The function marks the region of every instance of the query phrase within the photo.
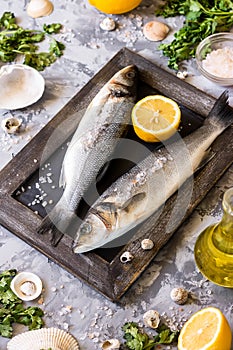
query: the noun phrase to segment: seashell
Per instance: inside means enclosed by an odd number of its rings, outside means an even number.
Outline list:
[[[169,27],[165,24],[161,22],[157,21],[151,21],[147,23],[146,23],[143,28],[143,33],[146,38],[151,41],[160,41],[164,39],[167,35],[169,31]]]
[[[116,349],[116,350],[120,348],[120,341],[117,339],[107,339],[109,340],[105,340],[102,345],[103,346],[101,346],[103,350]]]
[[[13,292],[22,300],[26,301],[33,300],[37,298],[38,298],[42,291],[42,282],[40,278],[36,274],[29,272],[24,272],[18,273],[12,280],[10,286]]]
[[[0,72],[0,86],[4,86],[4,89],[1,90],[0,99],[0,109],[7,109],[12,110],[16,109],[23,108],[34,103],[42,97],[45,87],[45,83],[44,79],[40,73],[35,69],[29,66],[22,64],[9,64],[1,67]]]
[[[141,242],[141,248],[144,250],[151,250],[154,246],[154,244],[152,240],[148,239],[143,239]]]
[[[116,25],[115,21],[111,18],[107,17],[106,18],[105,17],[101,23],[100,22],[100,27],[102,30],[109,31],[113,31],[115,29]]]
[[[188,76],[188,72],[186,71],[178,71],[176,75],[177,77],[183,80]]]
[[[171,299],[176,303],[180,305],[181,305],[185,304],[188,298],[188,291],[180,287],[176,288],[173,288],[170,294]]]
[[[127,251],[125,252],[120,256],[120,260],[122,263],[126,263],[132,261],[133,257],[134,258],[133,254]]]
[[[145,325],[151,328],[156,329],[159,325],[160,321],[160,317],[159,313],[155,310],[148,310],[143,316],[143,320]]]
[[[27,13],[30,17],[35,18],[46,16],[50,15],[52,13],[53,9],[54,8],[52,3],[48,0],[31,0],[27,7]]]
[[[1,123],[1,126],[4,131],[9,134],[14,134],[18,132],[22,123],[22,120],[14,117],[4,119]]]
[[[22,333],[14,337],[8,342],[7,346],[7,350],[17,350],[21,349],[26,350],[36,350],[47,349],[51,348],[53,350],[79,350],[78,342],[76,340],[72,335],[68,333],[63,330],[56,328],[44,328],[42,329],[34,330]]]

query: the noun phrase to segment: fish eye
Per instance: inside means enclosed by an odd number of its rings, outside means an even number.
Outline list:
[[[80,228],[80,234],[81,234],[83,235],[88,234],[92,232],[92,225],[88,223],[83,223]]]
[[[130,71],[126,73],[126,78],[132,79],[135,78],[135,72],[134,71]]]

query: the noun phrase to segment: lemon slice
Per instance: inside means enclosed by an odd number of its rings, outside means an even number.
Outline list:
[[[179,126],[181,118],[181,112],[179,107],[177,103],[173,100],[164,96],[160,95],[151,95],[142,99],[136,103],[132,111],[132,121],[135,132],[139,138],[147,142],[158,142],[166,140],[172,136],[177,130]]]
[[[199,311],[192,315],[190,319],[185,323],[182,329],[178,339],[178,350],[215,350],[219,349],[224,350],[230,350],[231,346],[232,336],[230,327],[227,320],[223,314],[218,308],[212,307],[208,307]]]

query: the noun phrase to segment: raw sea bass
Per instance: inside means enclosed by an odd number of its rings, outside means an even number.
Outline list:
[[[209,115],[201,127],[183,139],[180,138],[173,143],[169,143],[163,148],[152,153],[128,172],[120,177],[100,196],[89,210],[85,219],[79,228],[74,244],[73,249],[75,253],[83,253],[104,245],[109,242],[121,236],[146,219],[153,213],[160,208],[171,195],[176,192],[187,179],[191,179],[194,172],[199,168],[202,161],[205,158],[207,151],[217,136],[233,122],[233,114],[228,105],[228,93],[224,92],[216,102]],[[185,207],[184,212],[188,209]]]
[[[84,195],[89,186],[96,178],[99,172],[113,152],[116,145],[120,138],[125,132],[130,122],[131,111],[136,99],[137,80],[138,74],[136,66],[132,65],[124,68],[118,72],[108,81],[91,102],[81,120],[77,129],[72,138],[65,155],[60,178],[60,186],[64,186],[64,191],[59,201],[47,216],[43,220],[38,232],[43,233],[52,229],[54,232],[58,231],[65,233],[71,222],[78,220],[75,212],[81,199]]]

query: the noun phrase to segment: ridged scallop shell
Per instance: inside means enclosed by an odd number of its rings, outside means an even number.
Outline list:
[[[40,73],[35,69],[29,66],[22,64],[9,64],[1,67],[0,72],[0,86],[4,86],[4,89],[1,89],[0,100],[0,109],[7,109],[11,110],[23,108],[32,104],[39,100],[43,94],[45,87],[45,83],[44,79]]]
[[[52,348],[52,350],[79,350],[78,342],[76,340],[72,335],[68,333],[63,330],[56,328],[41,328],[43,329],[29,331],[18,335],[14,337],[8,342],[7,346],[7,350],[38,350]]]
[[[12,290],[21,300],[28,301],[38,298],[42,291],[42,282],[40,278],[36,274],[29,272],[25,271],[17,274],[16,275],[12,280],[10,286]],[[32,294],[26,294],[24,293],[24,289],[21,289],[25,282],[27,282],[32,283],[34,287],[34,290]]]
[[[52,13],[53,9],[53,4],[48,0],[31,0],[27,7],[27,13],[30,17],[35,18],[46,16],[50,15]]]

